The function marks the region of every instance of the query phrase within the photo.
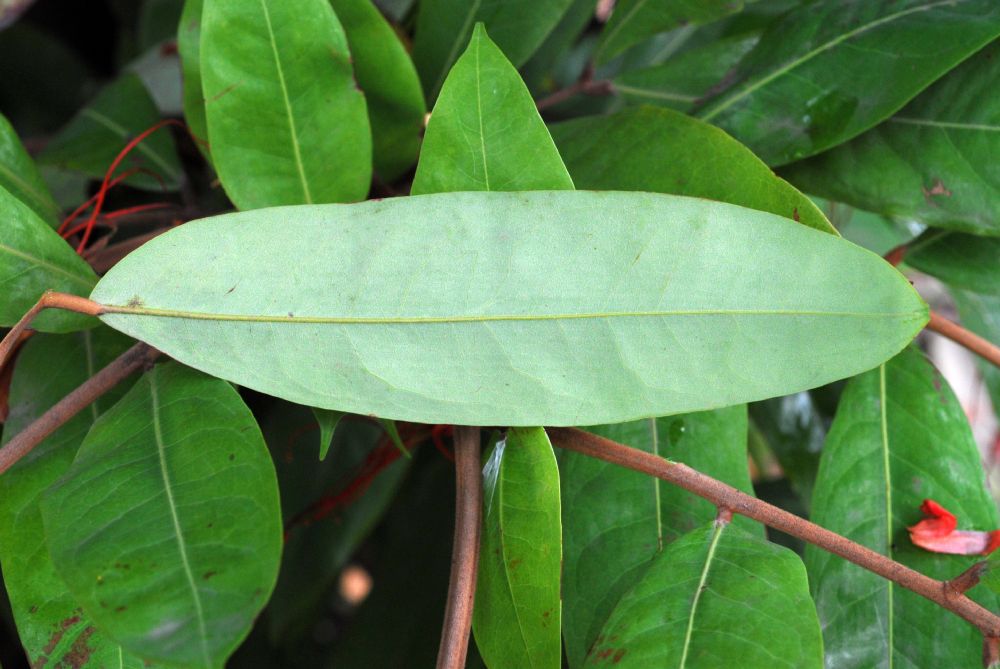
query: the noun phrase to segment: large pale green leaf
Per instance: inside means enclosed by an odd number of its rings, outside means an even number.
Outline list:
[[[391,182],[408,169],[416,160],[420,145],[426,108],[419,78],[409,55],[395,32],[370,0],[331,0],[332,5],[344,28],[352,56],[358,84],[364,92],[367,103],[372,135],[374,166],[382,181]]]
[[[739,35],[715,41],[684,52],[660,65],[626,71],[613,78],[614,90],[632,104],[646,103],[687,112],[694,108],[695,104],[713,88],[738,61],[756,45],[759,39],[759,34],[754,33],[749,35]]]
[[[95,179],[103,179],[107,171],[128,142],[160,121],[160,115],[154,102],[139,77],[134,74],[126,74],[107,86],[59,132],[38,156],[39,163],[81,173]],[[148,136],[130,152],[119,169],[119,173],[131,168],[140,168],[144,170],[127,178],[124,183],[137,187],[154,190],[175,189],[180,186],[183,174],[169,129],[161,129]]]
[[[93,623],[81,610],[56,571],[46,545],[39,501],[42,493],[68,469],[89,427],[128,387],[123,383],[67,422],[0,478],[0,562],[22,644],[33,667],[75,666],[90,669],[109,667],[143,668],[145,664],[95,628]],[[128,340],[106,327],[65,336],[37,335],[27,342],[19,354],[11,385],[10,414],[4,426],[4,442],[8,441],[48,409],[128,347]]]
[[[781,179],[747,149],[720,130],[672,110],[644,107],[626,110],[614,115],[583,118],[551,126],[551,131],[578,188],[594,189],[652,191],[718,200],[777,214],[827,232],[837,233],[812,201]]]
[[[719,126],[744,143],[770,165],[780,165],[818,153],[854,137],[891,115],[936,79],[1000,34],[1000,4],[987,0],[817,0],[788,13],[766,31],[755,49],[746,55],[727,79],[726,86],[699,111],[702,118]]]
[[[730,405],[812,387],[871,368],[897,352],[924,325],[928,310],[904,277],[880,258],[845,241],[767,213],[700,199],[641,193],[566,192],[452,193],[339,205],[275,209],[232,214],[186,224],[153,239],[112,268],[91,295],[107,308],[102,320],[205,372],[302,404],[416,422],[485,425],[598,424]],[[246,252],[236,255],[219,252],[238,243]]]
[[[911,544],[905,528],[921,519],[920,504],[929,497],[957,515],[962,529],[995,529],[999,523],[996,507],[985,488],[983,468],[963,410],[946,382],[917,349],[909,348],[884,365],[852,380],[845,390],[824,448],[812,503],[813,521],[934,578],[951,579],[979,558],[930,553]],[[824,551],[809,546],[805,559],[823,630],[830,665],[840,668],[915,667],[923,668],[979,666],[982,639],[975,628],[930,601]],[[987,605],[996,610],[997,602],[992,599]]]
[[[673,0],[666,2],[655,0],[619,0],[601,36],[597,49],[597,59],[599,63],[605,62],[629,47],[657,34],[683,25],[707,23],[742,10],[743,0]]]
[[[59,209],[32,160],[25,150],[13,128],[4,116],[0,113],[0,185],[18,199],[28,206],[42,219],[54,226],[59,220]]]
[[[1000,169],[995,158],[1000,152],[1000,96],[995,95],[1000,85],[1000,42],[994,42],[945,76],[889,120],[843,146],[786,169],[785,175],[807,191],[883,214],[950,229],[1000,236]]]
[[[9,326],[17,322],[48,288],[85,296],[97,280],[94,272],[46,222],[39,218],[35,212],[0,185],[0,288],[4,297],[0,300],[0,326]],[[32,327],[43,331],[65,332],[93,325],[93,321],[77,314],[50,311],[42,314],[32,322]]]
[[[445,78],[462,49],[467,43],[476,23],[483,21],[498,45],[515,66],[521,66],[526,61],[555,27],[573,0],[533,0],[527,3],[504,0],[423,0],[419,7],[413,53],[414,61],[421,78],[428,101],[436,98]]]
[[[562,569],[562,549],[559,472],[551,446],[543,428],[513,428],[495,447],[483,470],[484,482],[483,528],[473,624],[476,644],[487,666],[499,669],[505,667],[560,668],[562,655],[560,586]]]
[[[663,546],[715,517],[715,507],[690,493],[651,477],[575,453],[563,452],[560,463],[563,503],[564,545],[564,638],[570,667],[580,667],[623,593],[639,581]],[[621,443],[686,464],[752,494],[747,464],[747,408],[742,405],[712,411],[589,428],[591,431]],[[734,521],[745,529],[760,533],[760,526],[745,518]]]
[[[94,623],[140,657],[191,667],[220,667],[246,634],[274,585],[281,553],[281,521],[274,469],[254,418],[231,385],[169,362],[149,370],[121,400],[93,424],[67,473],[46,492],[41,505],[47,541],[57,572]]]
[[[725,523],[714,522],[685,534],[656,557],[642,579],[621,599],[590,652],[584,666],[644,669],[651,667],[679,667],[689,669],[716,669],[720,667],[814,669],[823,667],[823,644],[813,602],[810,598],[805,571],[798,555]]]
[[[328,0],[277,1],[204,0],[201,28],[201,69],[210,147],[215,167],[230,199],[241,209],[287,204],[353,201],[363,199],[369,190],[371,171],[371,135],[364,96],[355,84],[347,38]]]
[[[208,158],[208,133],[205,101],[202,84],[200,42],[201,38],[201,25],[204,0],[185,0],[177,32],[177,47],[181,62],[183,82],[182,87],[184,117],[189,131],[200,151]]]
[[[440,192],[480,190],[496,191],[551,189],[573,189],[573,183],[527,89],[513,66],[488,36],[482,24],[477,24],[467,49],[450,72],[435,106],[427,130],[412,189],[413,195]]]
[[[974,235],[938,230],[930,230],[909,244],[905,259],[908,265],[940,279],[951,286],[985,294],[1000,295],[1000,238],[986,238]]]

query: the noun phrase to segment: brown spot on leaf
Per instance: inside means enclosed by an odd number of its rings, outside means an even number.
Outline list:
[[[77,638],[74,642],[69,652],[63,657],[63,661],[60,666],[67,663],[70,668],[79,669],[85,666],[89,661],[92,650],[87,643],[90,637],[95,632],[95,628],[91,626],[85,629]]]
[[[932,198],[936,196],[941,196],[950,197],[952,193],[943,183],[940,178],[934,180],[933,186],[929,189],[922,186],[921,188],[925,201],[930,205],[934,204]]]
[[[795,206],[793,209],[793,220],[797,222],[801,221],[800,220],[800,217],[797,206],[796,208]]]
[[[217,575],[218,571],[211,570],[206,572],[202,575],[203,580],[208,580],[212,578],[213,576]]]
[[[516,570],[523,561],[523,560],[519,558],[514,558],[516,559],[511,560],[508,565],[510,570]]]
[[[612,658],[612,663],[615,664],[619,663],[626,653],[626,649],[618,649],[614,654]]]
[[[130,308],[140,308],[144,306],[144,301],[139,295],[135,295],[127,301],[126,306]]]

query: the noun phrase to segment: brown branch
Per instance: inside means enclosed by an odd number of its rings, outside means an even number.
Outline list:
[[[588,66],[578,81],[541,99],[536,102],[536,107],[539,112],[563,102],[579,94],[583,94],[591,96],[606,96],[614,93],[614,88],[611,81],[603,80],[593,80],[593,69]]]
[[[104,312],[104,306],[88,299],[74,295],[50,291],[46,291],[38,301],[12,328],[0,343],[0,369],[4,366],[22,336],[36,316],[46,308],[56,308],[93,316],[97,316]]]
[[[479,428],[455,426],[456,518],[450,580],[443,627],[437,662],[437,669],[464,669],[472,620],[479,555],[482,499],[482,482],[480,456],[480,439]]]
[[[0,451],[0,476],[47,437],[77,414],[134,372],[150,364],[161,353],[143,343],[138,343],[82,384],[61,400],[8,442]]]
[[[991,669],[1000,666],[1000,638],[988,636],[984,638],[983,649],[983,666]]]
[[[936,332],[956,342],[972,352],[977,354],[1000,369],[1000,348],[987,340],[973,333],[931,310],[930,319],[926,328]]]
[[[669,462],[658,456],[573,428],[549,428],[548,433],[553,445],[657,477],[704,498],[717,506],[748,517],[822,548],[917,593],[951,611],[975,626],[987,637],[1000,637],[1000,617],[961,594],[949,589],[945,583],[924,575],[844,537],[751,496],[682,464]]]
[[[883,257],[888,263],[895,267],[901,263],[909,249],[909,243],[904,243],[895,247],[886,253]]]
[[[946,590],[953,594],[961,595],[979,583],[982,576],[989,568],[989,564],[985,561],[976,563],[957,576],[945,582]]]

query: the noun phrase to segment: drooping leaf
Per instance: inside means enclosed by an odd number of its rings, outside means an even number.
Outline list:
[[[798,391],[863,371],[895,354],[927,321],[926,307],[903,276],[878,257],[847,242],[771,214],[706,200],[641,193],[566,192],[454,193],[340,205],[244,212],[188,223],[151,240],[114,266],[91,295],[106,308],[102,320],[203,371],[300,404],[424,423],[527,426],[606,423],[704,409]],[[245,252],[220,256],[238,242]]]
[[[33,210],[37,216],[51,225],[57,224],[59,217],[59,210],[33,161],[27,153],[13,128],[4,116],[0,113],[0,186]]]
[[[185,666],[209,668],[221,666],[243,638],[274,587],[281,550],[281,520],[274,469],[254,418],[231,385],[169,362],[146,373],[120,401],[95,422],[83,442],[71,467],[46,493],[41,504],[47,542],[56,569],[88,616],[126,649],[142,657]]]
[[[932,82],[1000,34],[1000,6],[991,0],[879,0],[845,3],[840,0],[821,0],[802,5],[774,23],[764,34],[756,47],[739,63],[723,89],[703,106],[699,113],[702,119],[716,124],[734,136],[770,165],[780,165],[813,155],[853,138],[893,114]]]
[[[714,518],[717,510],[711,504],[683,490],[647,476],[576,453],[563,452],[560,461],[563,503],[564,547],[563,588],[566,652],[571,668],[580,667],[622,595],[642,578],[656,555],[671,541]],[[712,411],[588,428],[601,436],[686,464],[752,494],[747,462],[747,408],[742,405]],[[761,533],[760,526],[745,518],[734,521],[745,530]]]
[[[922,518],[919,508],[924,499],[932,498],[956,514],[965,529],[995,529],[998,525],[997,509],[986,490],[983,469],[963,410],[946,382],[918,350],[910,347],[889,362],[848,382],[822,454],[812,505],[812,521],[939,580],[953,578],[978,558],[931,553],[912,545],[905,529]],[[837,668],[975,666],[980,661],[981,637],[972,626],[937,605],[897,585],[810,545],[806,550],[806,562],[824,634],[828,658],[835,658]]]
[[[651,104],[686,112],[692,110],[698,101],[723,79],[726,73],[759,42],[759,34],[736,36],[712,42],[685,52],[659,65],[622,72],[613,79],[614,90],[632,104]]]
[[[826,427],[811,395],[807,391],[752,403],[749,408],[752,420],[774,455],[778,460],[785,475],[807,508],[810,502],[823,444],[826,436]]]
[[[529,667],[556,669],[561,668],[561,595],[562,549],[559,472],[551,444],[542,428],[514,428],[497,444],[483,470],[484,490],[483,528],[473,624],[476,644],[488,668]]]
[[[72,665],[73,657],[80,668],[123,667],[142,669],[144,663],[94,627],[94,623],[83,613],[57,573],[48,552],[39,504],[42,493],[68,469],[90,425],[128,389],[124,382],[71,419],[0,478],[0,560],[21,642],[33,667]],[[35,419],[127,348],[129,340],[106,327],[65,336],[39,335],[32,338],[19,353],[11,387],[10,414],[4,428],[4,444],[32,423]]]
[[[993,158],[1000,153],[1000,101],[994,93],[1000,85],[1000,43],[994,42],[939,80],[889,120],[852,141],[822,155],[789,167],[783,174],[807,191],[887,215],[949,229],[1000,236],[1000,173]]]
[[[499,0],[423,0],[419,6],[413,52],[413,58],[429,101],[436,98],[448,73],[478,22],[484,23],[498,46],[516,68],[526,62],[557,24],[573,0],[538,0],[528,3]]]
[[[183,10],[177,30],[177,48],[181,60],[183,81],[182,86],[184,116],[188,129],[200,151],[208,158],[209,154],[206,108],[202,82],[200,45],[201,37],[201,25],[204,0],[185,0]]]
[[[126,74],[107,86],[59,132],[38,156],[39,163],[81,173],[95,179],[103,179],[118,155],[133,138],[162,120],[156,106],[139,77],[132,73]],[[122,162],[118,174],[133,167],[143,170],[128,177],[124,182],[132,186],[151,190],[174,189],[179,187],[183,174],[169,130],[161,129],[146,137]]]
[[[363,199],[369,190],[371,171],[371,135],[364,96],[355,84],[347,38],[328,0],[301,0],[297,2],[226,0],[204,0],[201,28],[201,70],[210,148],[215,168],[230,199],[242,210],[284,204],[343,202]]]
[[[651,191],[718,200],[777,214],[823,231],[837,234],[820,210],[805,196],[777,176],[746,148],[719,130],[682,114],[666,109],[645,107],[626,110],[610,116],[588,117],[551,126],[551,132],[578,187],[587,189]]]
[[[330,447],[337,427],[341,420],[346,414],[340,411],[312,408],[313,413],[317,421],[320,433],[319,454],[320,461],[325,460]]]
[[[399,450],[401,454],[408,458],[412,456],[404,444],[401,438],[397,427],[395,421],[388,419],[378,419],[378,421],[394,446]]]
[[[573,183],[527,89],[513,66],[488,36],[482,24],[477,24],[467,49],[451,70],[432,113],[411,191],[414,195],[430,193],[477,190],[496,191],[549,189],[573,189]]]
[[[292,648],[309,638],[341,570],[386,511],[410,466],[410,459],[397,458],[380,470],[381,458],[391,454],[375,450],[381,443],[382,431],[369,421],[344,419],[333,436],[332,455],[321,463],[315,461],[316,448],[325,440],[308,409],[277,402],[264,416],[261,423],[277,472],[287,533],[278,583],[266,609],[267,636],[276,647]]]
[[[970,291],[952,288],[950,291],[954,299],[963,325],[977,334],[994,343],[1000,342],[1000,295],[986,295]],[[979,368],[991,396],[994,408],[1000,415],[1000,370],[987,361],[979,360]]]
[[[819,669],[823,666],[823,643],[803,564],[793,552],[725,523],[714,522],[683,535],[657,555],[642,579],[622,597],[590,652],[584,666],[629,669],[653,667],[682,667],[690,669],[715,669],[719,667]]]
[[[343,26],[349,44],[358,83],[365,95],[371,127],[375,170],[383,181],[391,182],[412,166],[416,160],[420,145],[426,107],[418,75],[411,59],[395,32],[370,0],[331,0],[331,4]]]
[[[598,63],[604,63],[627,48],[655,35],[683,25],[707,23],[742,10],[743,0],[674,0],[667,2],[652,0],[619,0],[601,36],[596,55]]]
[[[0,300],[0,326],[9,326],[17,322],[37,301],[45,291],[51,289],[85,296],[96,282],[97,278],[90,266],[76,254],[58,234],[30,208],[0,185],[0,210],[4,220],[0,227],[0,288],[4,297]],[[32,327],[47,332],[66,332],[83,328],[94,323],[92,319],[66,312],[50,311],[43,313],[33,321]]]
[[[1000,295],[1000,238],[986,238],[974,235],[938,230],[930,230],[909,244],[905,259],[908,264],[921,271],[939,278],[950,286],[985,294]]]

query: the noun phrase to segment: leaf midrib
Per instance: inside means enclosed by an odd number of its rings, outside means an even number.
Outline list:
[[[58,214],[58,207],[43,193],[36,189],[33,184],[19,176],[6,164],[0,163],[0,174],[2,174],[16,184],[21,190],[30,195],[35,204],[48,211],[49,215],[56,217]]]
[[[4,252],[50,270],[56,273],[61,274],[89,288],[94,286],[95,281],[70,272],[70,271],[34,256],[4,244],[0,242],[0,252]]]
[[[115,134],[121,139],[128,140],[131,133],[125,128],[109,117],[91,108],[86,108],[81,113],[82,115],[90,118]],[[139,152],[145,155],[153,162],[157,164],[172,181],[177,181],[179,177],[177,173],[166,161],[163,157],[143,143],[138,143],[135,148]]]
[[[887,416],[886,365],[882,363],[879,367],[879,394],[881,441],[883,458],[885,493],[886,533],[886,557],[893,559],[892,542],[892,489],[890,463]],[[894,650],[894,594],[893,583],[890,579],[887,583],[887,598],[888,602],[887,619],[887,645],[888,669],[893,669]]]
[[[694,622],[701,595],[705,588],[710,568],[723,530],[728,523],[716,521],[713,525],[713,534],[694,596],[690,609],[681,656],[678,669],[685,669],[688,654],[693,634]]]

